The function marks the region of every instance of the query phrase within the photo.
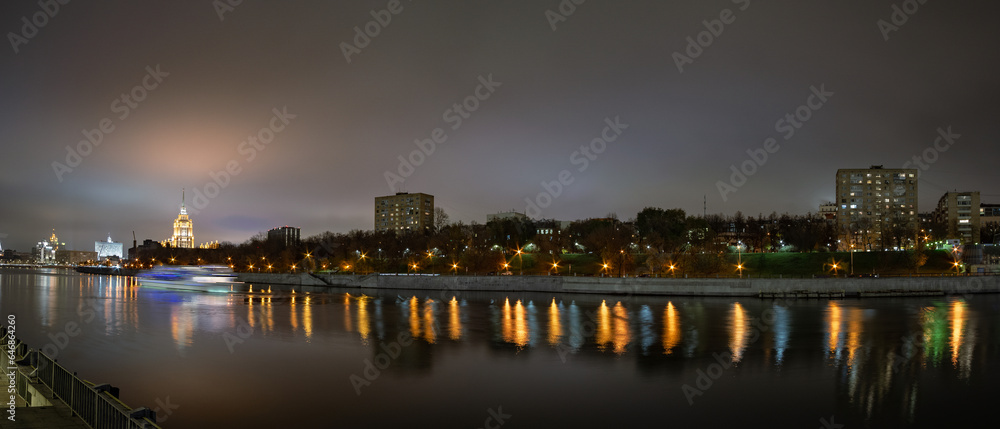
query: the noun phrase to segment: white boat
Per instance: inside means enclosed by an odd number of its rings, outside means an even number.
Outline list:
[[[175,290],[224,293],[245,291],[244,283],[236,281],[236,275],[228,266],[158,266],[151,270],[142,272],[137,276],[140,286],[152,288]]]

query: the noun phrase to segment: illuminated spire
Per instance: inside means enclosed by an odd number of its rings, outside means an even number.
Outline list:
[[[182,188],[182,202],[180,208],[180,213],[181,215],[185,215],[187,214],[186,210],[185,201],[185,190],[186,189]]]

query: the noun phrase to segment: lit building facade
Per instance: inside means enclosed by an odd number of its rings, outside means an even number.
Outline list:
[[[872,166],[867,169],[839,169],[836,174],[836,218],[841,250],[864,250],[889,250],[895,248],[905,248],[914,244],[918,227],[917,215],[918,205],[918,188],[917,169],[886,169],[881,166]]]
[[[193,224],[187,213],[185,203],[184,192],[182,189],[182,202],[180,206],[180,211],[178,216],[173,223],[173,236],[164,243],[176,248],[194,248]]]
[[[375,197],[374,225],[376,231],[411,231],[428,232],[433,228],[434,216],[434,197],[430,194],[401,192],[391,196]]]
[[[99,260],[112,257],[123,258],[124,254],[123,244],[119,242],[113,242],[109,233],[107,241],[99,241],[95,242],[95,251],[97,254],[97,259]]]
[[[980,192],[976,191],[969,192],[946,192],[939,200],[937,207],[934,212],[934,219],[937,224],[945,225],[947,232],[946,239],[958,239],[963,244],[978,244],[980,240],[980,217],[982,209],[980,202]]]

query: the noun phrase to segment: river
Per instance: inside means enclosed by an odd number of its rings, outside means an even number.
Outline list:
[[[378,427],[493,428],[610,427],[964,427],[991,419],[995,388],[1000,380],[1000,301],[999,295],[831,300],[780,300],[499,293],[332,290],[308,293],[258,284],[250,294],[183,293],[137,287],[134,278],[77,274],[66,269],[0,269],[0,312],[14,318],[18,337],[85,379],[118,387],[126,405],[156,409],[163,428],[265,427]]]

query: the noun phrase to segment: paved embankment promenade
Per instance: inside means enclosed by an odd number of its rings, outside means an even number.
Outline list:
[[[838,296],[857,297],[983,293],[1000,293],[1000,276],[949,276],[838,278],[785,279],[781,278],[640,278],[549,276],[477,276],[379,275],[307,274],[239,273],[238,280],[260,286],[273,285],[294,285],[320,289],[327,287],[375,289],[534,292],[651,295],[686,296],[767,297],[777,296],[806,297]]]

